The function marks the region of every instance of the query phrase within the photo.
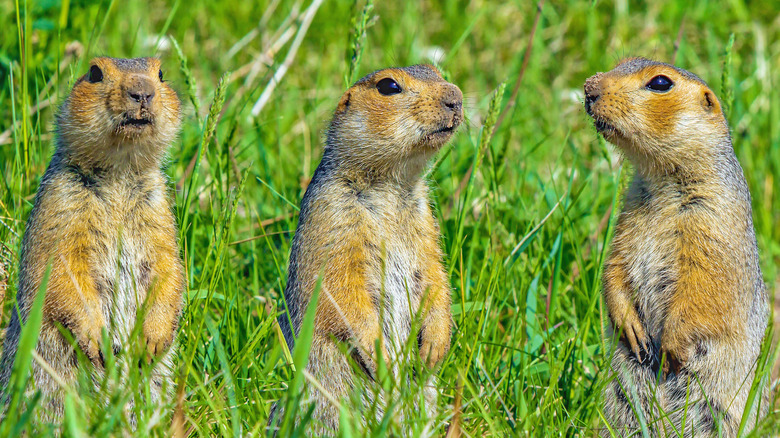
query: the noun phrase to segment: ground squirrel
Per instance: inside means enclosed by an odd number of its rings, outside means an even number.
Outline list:
[[[603,277],[604,297],[615,334],[619,334],[611,365],[617,377],[605,388],[605,417],[619,436],[638,429],[640,414],[655,436],[692,436],[735,436],[746,405],[768,319],[768,298],[760,269],[748,187],[733,150],[728,126],[717,97],[700,78],[680,68],[642,58],[630,58],[619,63],[612,71],[591,76],[584,85],[586,109],[605,138],[617,146],[633,165],[636,173],[624,200]],[[767,409],[766,391],[750,412],[750,424],[754,424],[758,403],[762,415]]]
[[[422,173],[428,161],[451,136],[462,121],[462,94],[458,87],[444,80],[437,69],[429,64],[379,70],[357,81],[341,98],[329,127],[323,157],[302,200],[299,223],[292,245],[287,286],[284,295],[290,314],[281,314],[280,323],[291,350],[317,280],[322,282],[307,370],[336,400],[349,396],[357,377],[339,345],[348,344],[352,349],[352,357],[370,379],[376,370],[378,353],[374,345],[381,345],[381,355],[389,364],[401,359],[401,351],[411,335],[417,341],[421,358],[431,367],[439,363],[449,349],[451,332],[450,285],[443,264],[439,229],[431,209],[427,185]],[[316,403],[313,414],[315,435],[335,433],[339,423],[339,410],[315,388],[308,390],[308,399]],[[412,333],[413,321],[420,314],[419,332]]]
[[[147,304],[141,334],[151,358],[157,361],[150,390],[153,398],[159,399],[161,388],[168,377],[174,339],[182,309],[185,281],[177,241],[177,231],[160,163],[180,126],[180,103],[174,91],[164,82],[159,60],[152,58],[127,59],[95,58],[90,64],[88,73],[78,79],[56,116],[56,149],[38,190],[22,242],[17,306],[13,308],[0,367],[0,389],[7,386],[19,339],[20,323],[25,321],[48,265],[52,267],[43,307],[43,317],[36,353],[67,383],[75,383],[78,365],[76,353],[64,335],[67,330],[100,374],[106,350],[118,352],[124,348],[142,305]],[[62,391],[50,373],[33,360],[32,373],[35,387],[43,393],[43,418],[56,422],[62,413]],[[113,345],[102,346],[104,329]]]

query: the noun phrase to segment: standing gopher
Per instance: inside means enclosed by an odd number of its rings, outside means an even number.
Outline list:
[[[434,67],[425,64],[402,68],[391,68],[374,72],[361,79],[345,92],[338,105],[329,128],[324,154],[302,201],[299,224],[292,245],[287,286],[284,294],[289,313],[279,319],[291,350],[316,283],[322,281],[307,371],[338,401],[350,395],[357,377],[339,344],[351,345],[353,358],[369,378],[375,378],[378,354],[375,344],[382,349],[381,356],[391,366],[403,357],[401,350],[411,336],[418,341],[420,357],[432,368],[439,363],[449,349],[451,332],[450,287],[442,261],[439,228],[431,210],[427,184],[421,176],[427,162],[450,137],[462,121],[462,93],[456,86],[445,81]],[[315,403],[313,418],[315,436],[335,433],[339,423],[339,410],[317,389],[309,387],[308,398]],[[419,331],[412,332],[414,318],[420,315]],[[433,397],[432,388],[427,388],[429,410]]]
[[[611,366],[617,376],[605,389],[607,422],[621,435],[637,432],[641,417],[655,436],[714,436],[735,437],[746,405],[768,319],[768,298],[759,265],[757,245],[751,215],[751,198],[742,170],[734,154],[728,126],[717,98],[707,85],[695,75],[674,66],[641,58],[623,60],[613,71],[597,74],[585,82],[585,105],[599,131],[622,151],[637,171],[625,198],[612,243],[612,252],[604,266],[604,299],[618,339]],[[750,412],[750,425],[768,410],[766,391]]]
[[[58,113],[56,150],[39,188],[22,243],[17,304],[13,311],[0,364],[0,388],[5,392],[19,341],[20,324],[26,320],[47,268],[51,265],[51,275],[47,284],[39,339],[35,351],[51,370],[32,362],[33,386],[44,395],[41,417],[57,423],[63,414],[62,390],[50,370],[67,384],[75,384],[78,367],[76,352],[66,338],[71,337],[99,371],[103,369],[103,347],[117,352],[125,347],[139,311],[146,304],[141,333],[150,357],[162,363],[155,369],[150,390],[153,400],[159,400],[162,385],[172,386],[169,381],[172,348],[182,308],[185,285],[177,241],[177,231],[166,189],[166,179],[160,169],[162,159],[178,132],[180,121],[180,103],[174,91],[164,82],[159,60],[152,58],[129,59],[95,58],[90,65],[89,72],[78,80]],[[102,346],[104,330],[112,345]]]

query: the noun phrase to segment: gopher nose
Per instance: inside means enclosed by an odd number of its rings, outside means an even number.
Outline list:
[[[462,112],[462,104],[463,96],[461,90],[456,86],[450,84],[444,91],[442,95],[441,101],[443,106],[449,111],[456,115],[460,115]]]
[[[591,95],[586,93],[585,98],[585,107],[588,114],[591,114],[591,108],[594,103],[598,100],[600,96],[598,95]]]
[[[128,99],[133,103],[141,104],[141,106],[149,106],[155,95],[155,89],[152,83],[144,77],[136,77],[129,80],[130,83],[126,90]]]
[[[591,108],[594,103],[599,99],[601,94],[600,85],[600,80],[603,73],[599,73],[586,80],[584,85],[585,97],[585,107],[588,114],[591,114]]]

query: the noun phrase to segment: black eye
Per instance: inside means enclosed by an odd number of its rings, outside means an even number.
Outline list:
[[[95,65],[94,65],[90,67],[90,68],[88,76],[88,80],[90,83],[94,83],[101,82],[103,78],[103,73],[99,67]]]
[[[163,82],[163,73],[161,69],[158,72],[158,76],[160,81]]]
[[[384,95],[391,95],[401,93],[402,91],[401,87],[391,78],[386,78],[379,81],[376,85],[379,92]]]
[[[673,87],[674,83],[667,76],[659,75],[654,77],[646,84],[646,88],[652,91],[661,92],[665,92],[669,90]]]

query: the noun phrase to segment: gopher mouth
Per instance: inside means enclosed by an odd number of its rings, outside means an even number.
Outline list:
[[[430,135],[437,135],[442,134],[449,135],[453,133],[455,129],[455,125],[448,127],[445,126],[433,131]]]
[[[428,133],[428,138],[447,138],[452,135],[455,131],[460,125],[462,121],[462,116],[458,113],[452,117],[447,120],[440,121],[441,124],[437,127]]]
[[[599,116],[589,112],[594,121],[594,125],[598,132],[603,135],[606,139],[611,140],[616,137],[620,135],[620,133],[616,127],[608,122],[606,120]]]
[[[617,129],[612,125],[607,122],[600,116],[594,112],[593,107],[593,103],[596,99],[590,97],[586,95],[585,108],[588,115],[593,119],[594,125],[599,133],[601,133],[604,137],[609,138],[617,134]]]
[[[123,128],[135,129],[140,130],[145,128],[153,123],[153,120],[149,117],[136,118],[126,115],[122,120],[119,125],[120,129]]]
[[[613,126],[602,120],[598,119],[594,119],[594,124],[597,130],[602,133],[612,132],[616,129]]]
[[[449,140],[457,127],[457,124],[453,124],[452,126],[447,126],[445,125],[428,132],[423,138],[423,143],[433,147],[438,147],[442,145]]]

